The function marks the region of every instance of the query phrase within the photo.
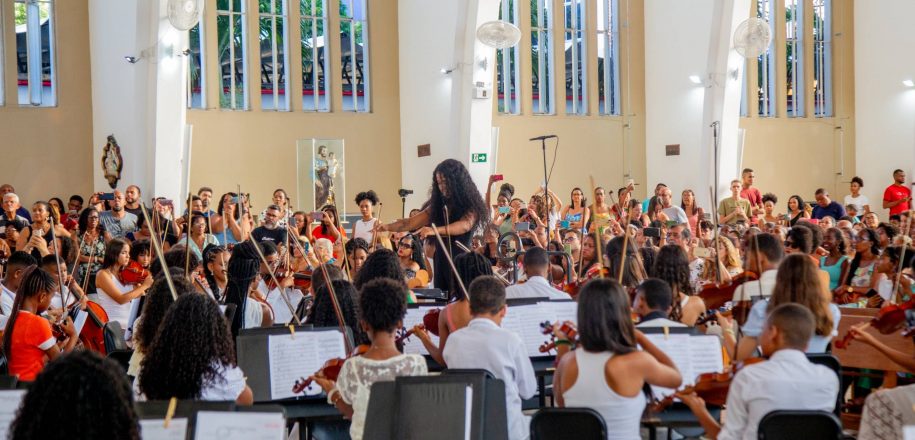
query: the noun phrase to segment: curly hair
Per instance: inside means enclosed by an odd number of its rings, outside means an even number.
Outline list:
[[[376,205],[379,203],[379,199],[377,195],[374,190],[370,190],[365,192],[359,192],[356,196],[355,201],[358,206],[362,202],[360,201],[366,200],[370,201],[372,205]]]
[[[182,295],[165,314],[158,333],[149,347],[142,363],[138,381],[140,391],[150,400],[165,400],[175,397],[179,399],[199,399],[204,388],[220,378],[222,369],[236,365],[234,344],[229,325],[216,302],[206,295]]]
[[[130,259],[134,261],[138,261],[139,256],[144,253],[152,255],[150,251],[151,247],[149,240],[138,240],[133,242],[131,246],[130,253]]]
[[[419,236],[412,233],[408,233],[400,239],[400,243],[407,239],[411,240],[411,260],[417,263],[421,271],[422,270],[427,270],[423,247],[423,243]]]
[[[763,204],[770,201],[774,204],[777,204],[778,200],[778,197],[773,193],[767,193],[763,195],[761,200]]]
[[[382,248],[375,251],[368,255],[360,270],[356,275],[354,282],[356,289],[361,291],[364,285],[373,280],[380,278],[386,278],[402,282],[406,287],[405,276],[400,263],[399,258],[395,252],[391,250]]]
[[[359,298],[359,319],[373,331],[393,332],[404,318],[406,311],[406,303],[407,289],[405,283],[385,278],[380,278],[368,282],[360,289]]]
[[[356,304],[357,291],[351,282],[342,279],[332,281],[333,289],[342,313],[345,323],[352,331],[355,345],[370,343],[367,336],[359,325]],[[316,327],[337,327],[339,324],[328,287],[324,283],[316,292],[314,296],[314,302],[309,311],[306,321]]]
[[[104,358],[92,351],[84,350],[66,354],[50,362],[29,389],[18,409],[9,431],[11,439],[70,439],[74,438],[99,439],[140,439],[139,418],[135,411],[132,391],[122,368],[112,361]],[[54,419],[49,423],[49,416]]]
[[[146,296],[140,317],[137,321],[134,336],[135,348],[141,352],[145,352],[146,348],[150,347],[158,331],[160,324],[169,308],[175,301],[172,297],[170,288],[164,276],[160,276],[151,286]],[[180,297],[185,294],[196,292],[192,283],[185,278],[180,270],[171,268],[171,273],[176,295]]]
[[[447,159],[438,164],[433,173],[432,184],[430,189],[429,210],[432,223],[440,226],[452,223],[462,218],[468,214],[472,214],[474,218],[470,231],[474,231],[488,224],[490,212],[465,166],[460,162],[454,159]],[[448,191],[447,197],[442,193],[435,176],[441,176],[444,181]],[[444,209],[447,205],[449,219],[445,219]]]
[[[680,293],[690,295],[694,292],[690,280],[690,270],[688,257],[686,253],[680,246],[672,245],[665,245],[659,249],[653,272],[655,277],[667,282],[671,287],[674,294],[672,311],[669,318],[675,321],[680,321],[681,315],[680,302],[676,294]]]

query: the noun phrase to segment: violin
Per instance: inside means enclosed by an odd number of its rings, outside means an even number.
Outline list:
[[[708,308],[706,314],[710,314],[714,319],[714,311],[725,307],[730,307],[731,314],[739,325],[743,325],[749,316],[749,311],[752,306],[752,302],[748,300],[733,301],[737,287],[751,281],[759,281],[759,275],[751,271],[744,271],[744,272],[732,278],[731,283],[719,284],[710,284],[704,287],[698,294]],[[703,324],[711,320],[707,319]]]
[[[109,320],[108,316],[104,309],[97,303],[91,300],[87,300],[85,310],[89,317],[88,318],[81,329],[78,335],[79,340],[85,348],[103,355],[107,355],[104,338],[104,328]],[[67,339],[60,324],[52,324],[52,334],[59,340]],[[68,310],[79,306],[82,298],[78,292],[71,290],[72,294],[76,297],[77,301],[69,306]]]
[[[345,358],[334,358],[326,361],[324,364],[313,376],[327,379],[332,381],[336,381],[339,375],[340,370],[347,359],[365,354],[369,350],[370,346],[365,343],[356,347],[352,353]],[[292,391],[297,394],[301,393],[313,383],[312,377],[306,378],[300,377],[293,385]]]
[[[915,309],[915,299],[913,299],[901,304],[892,304],[882,307],[866,326],[865,326],[858,331],[863,331],[869,327],[875,328],[882,334],[888,335],[893,333],[902,328],[906,321],[906,311],[910,309]],[[854,338],[850,330],[843,338],[834,341],[835,348],[846,349]]]
[[[577,327],[570,322],[563,322],[559,327],[559,331],[563,332],[573,343],[577,343],[578,335]],[[540,324],[541,330],[544,335],[554,335],[555,325],[550,323],[548,320]],[[556,348],[555,336],[551,336],[551,341],[543,344],[539,347],[539,352],[546,353]]]
[[[439,328],[438,324],[441,312],[441,308],[430,309],[424,316],[423,319],[423,325],[425,329],[437,337],[440,336]]]
[[[694,392],[708,404],[719,406],[723,406],[725,404],[730,385],[739,370],[748,365],[759,363],[766,360],[760,357],[754,357],[745,360],[734,365],[727,371],[723,373],[704,373],[697,376],[694,385],[685,387],[679,391],[679,393],[688,394]],[[655,400],[651,405],[651,410],[657,412],[662,411],[674,402],[675,395],[672,394],[659,400]]]
[[[697,320],[694,326],[699,326],[704,325],[716,319],[716,312],[720,312],[722,316],[731,317],[734,313],[733,303],[729,302],[724,306],[718,309],[710,309],[705,312],[697,318]]]
[[[131,259],[127,266],[119,272],[118,277],[122,284],[141,284],[150,274],[150,272],[136,261]]]
[[[576,298],[581,288],[589,281],[594,278],[603,277],[610,278],[610,272],[608,268],[602,265],[599,269],[593,266],[591,267],[583,277],[575,281],[567,283],[563,286],[563,291],[568,294],[574,299]]]
[[[397,346],[401,346],[405,340],[412,336],[418,330],[426,330],[425,324],[419,324],[408,330],[403,328],[402,328],[399,335],[395,339],[395,343]]]

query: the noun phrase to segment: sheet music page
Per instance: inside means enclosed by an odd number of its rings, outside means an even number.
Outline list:
[[[297,396],[292,390],[296,380],[302,377],[306,378],[319,370],[327,360],[334,358],[342,358],[346,357],[343,335],[336,329],[326,331],[317,331],[297,332],[294,336],[288,333],[269,335],[268,340],[268,362],[270,371],[271,399],[283,399]],[[321,389],[316,383],[312,383],[305,391],[305,395],[316,395],[322,393]]]
[[[79,335],[89,316],[87,311],[81,310],[77,310],[76,318],[74,320],[74,325],[77,335]]]
[[[274,314],[274,322],[286,324],[293,323],[292,313],[284,300],[282,295],[278,289],[275,289],[267,295],[266,300],[271,306]],[[286,290],[291,304],[294,310],[305,296],[300,290],[291,288]]]
[[[197,413],[195,439],[200,440],[285,440],[285,419],[282,413],[234,412],[223,412],[201,411]]]
[[[16,390],[0,390],[0,438],[8,438],[9,429],[11,424],[15,418],[16,413],[27,390]]]
[[[440,307],[421,307],[417,308],[408,308],[403,321],[404,329],[409,330],[418,324],[422,324],[425,314],[434,309],[441,308],[444,314],[444,310]],[[427,355],[429,354],[422,342],[414,335],[412,335],[404,341],[404,354],[416,354]],[[430,337],[434,345],[438,347],[439,341],[439,337],[433,334],[427,329],[427,333]]]
[[[502,322],[502,327],[519,335],[524,343],[528,356],[545,356],[549,354],[539,352],[539,347],[549,340],[549,336],[542,333],[541,327],[541,323],[555,319],[555,317],[547,308],[543,308],[536,304],[517,306],[508,308],[506,315]]]
[[[464,440],[470,440],[471,436],[472,413],[473,403],[473,388],[469,384],[466,388],[465,401],[465,412],[464,435]]]
[[[683,379],[683,385],[692,384],[696,375],[693,373],[691,351],[691,339],[689,334],[669,334],[667,339],[663,334],[646,334],[645,335],[655,346],[666,354],[675,364],[680,372]],[[652,386],[655,396],[659,398],[672,394],[675,390],[667,388]]]
[[[188,418],[172,418],[167,429],[164,425],[164,419],[152,419],[140,420],[141,431],[143,440],[185,440],[188,426]]]
[[[722,348],[719,337],[712,335],[703,335],[699,336],[690,336],[690,352],[692,371],[695,376],[705,373],[715,372],[716,373],[724,371]],[[689,380],[694,381],[695,377]]]
[[[573,301],[544,301],[537,304],[542,308],[549,311],[549,312],[554,318],[550,321],[551,323],[569,321],[574,322],[577,326],[577,310],[578,304]]]

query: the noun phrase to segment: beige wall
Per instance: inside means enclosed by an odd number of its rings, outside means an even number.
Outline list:
[[[615,190],[622,186],[627,172],[640,184],[636,193],[644,194],[645,181],[644,80],[644,30],[642,1],[620,2],[620,17],[627,17],[626,5],[631,6],[629,27],[621,30],[621,58],[620,75],[622,116],[598,116],[597,62],[588,63],[588,82],[589,114],[585,116],[565,115],[565,100],[557,101],[557,116],[532,115],[531,39],[529,22],[522,20],[521,59],[521,75],[522,115],[503,115],[494,110],[494,126],[500,127],[500,141],[497,173],[503,173],[507,181],[515,185],[517,195],[523,199],[536,191],[543,179],[543,161],[540,145],[527,139],[546,134],[557,134],[560,140],[557,158],[549,186],[564,202],[568,203],[572,187],[578,186],[589,192],[588,176],[593,175],[596,185]],[[557,96],[564,96],[564,55],[561,39],[556,39],[557,47],[554,65]],[[588,60],[597,60],[597,54],[592,30],[596,25],[596,13],[588,16]],[[548,167],[552,163],[555,141],[547,140]],[[520,18],[529,15],[529,2],[520,2]],[[563,18],[561,14],[556,14],[554,28],[561,28]],[[588,2],[588,11],[595,11],[596,2]],[[557,11],[562,11],[562,2],[553,1]]]
[[[208,110],[188,110],[188,123],[193,125],[193,141],[191,189],[209,185],[218,193],[233,191],[239,183],[245,193],[251,191],[254,204],[258,211],[269,203],[275,188],[285,188],[295,204],[299,191],[296,187],[296,141],[310,138],[344,139],[346,151],[346,212],[358,212],[353,200],[357,192],[374,188],[388,208],[381,214],[386,221],[400,212],[397,191],[401,182],[397,26],[396,2],[370,2],[369,15],[372,114],[354,114],[341,112],[340,57],[332,57],[332,114],[304,113],[301,109],[301,79],[301,59],[297,50],[291,50],[289,78],[292,90],[292,112],[261,112],[260,95],[252,93],[250,111],[226,111],[218,109],[218,75],[214,50],[209,49],[208,68]],[[248,44],[249,71],[256,72],[260,69],[254,38]],[[215,8],[208,0],[208,29],[216,29]],[[339,35],[339,21],[333,18],[329,24],[329,35]],[[259,90],[258,77],[249,74],[249,90]],[[299,26],[291,26],[289,41],[298,41]],[[216,47],[215,32],[207,34],[208,48]],[[338,53],[339,40],[330,38],[331,52]],[[297,7],[291,9],[290,21],[297,22],[299,13]],[[338,0],[330,0],[328,10],[338,10]],[[249,10],[256,10],[257,0],[247,0]],[[256,30],[256,16],[250,15],[249,25]]]
[[[833,33],[842,35],[834,38],[834,58],[833,73],[835,117],[825,118],[813,118],[813,99],[807,99],[805,118],[788,118],[783,116],[787,105],[784,92],[780,93],[777,100],[778,118],[761,118],[754,116],[757,112],[751,103],[749,107],[750,117],[742,118],[740,126],[746,130],[744,166],[754,168],[758,187],[764,192],[772,192],[779,196],[779,211],[784,212],[789,195],[797,194],[806,200],[812,200],[816,188],[826,188],[839,202],[848,192],[848,183],[855,173],[854,90],[854,50],[853,5],[851,0],[834,0]],[[785,53],[782,48],[778,52],[778,90],[785,90]],[[813,90],[813,60],[808,56],[804,67],[807,79],[807,90]],[[755,84],[755,62],[750,62],[748,84]],[[777,33],[776,47],[784,48],[784,29]],[[808,41],[805,53],[812,53],[812,42]],[[813,20],[810,13],[807,20]]]
[[[4,48],[4,85],[6,104],[0,107],[0,153],[4,157],[0,162],[0,181],[14,185],[24,205],[29,208],[32,202],[56,196],[66,200],[72,194],[88,195],[92,190],[92,133],[88,19],[87,0],[56,1],[56,26],[58,98],[58,106],[53,108],[19,107],[17,101],[16,71],[15,56],[16,50],[12,0],[0,0]]]

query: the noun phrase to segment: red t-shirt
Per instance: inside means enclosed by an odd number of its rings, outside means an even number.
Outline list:
[[[883,200],[887,202],[893,202],[911,197],[911,191],[907,186],[894,184],[887,187],[884,193]],[[911,201],[907,201],[890,208],[890,215],[896,215],[901,213],[910,209]]]
[[[333,243],[335,243],[336,239],[333,235],[329,234],[326,235],[322,233],[322,226],[318,225],[312,229],[312,235],[315,240],[322,238],[325,238],[329,240]],[[342,237],[345,238],[346,234],[345,230],[342,227],[338,229]]]
[[[45,319],[35,315],[30,312],[22,310],[18,314],[13,330],[10,351],[11,358],[8,366],[10,375],[18,375],[20,381],[34,381],[36,377],[43,369],[46,362],[45,351],[51,348],[56,343],[56,339],[53,335],[50,323]]]

